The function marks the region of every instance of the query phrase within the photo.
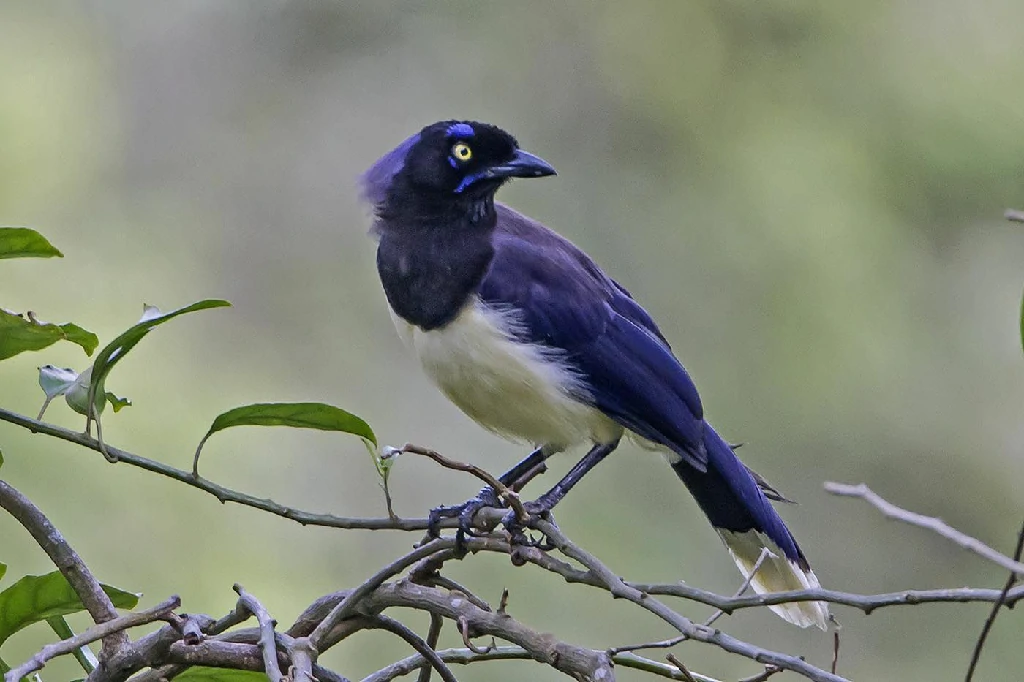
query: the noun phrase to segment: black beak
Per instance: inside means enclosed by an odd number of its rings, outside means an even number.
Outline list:
[[[491,178],[509,178],[513,177],[532,178],[555,175],[556,171],[551,165],[539,157],[522,150],[517,150],[512,159],[506,163],[491,167],[484,173],[484,177]]]

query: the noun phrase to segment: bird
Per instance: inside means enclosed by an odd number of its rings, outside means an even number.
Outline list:
[[[697,388],[649,312],[577,246],[544,225],[495,200],[496,192],[512,178],[540,178],[557,174],[547,161],[522,149],[513,135],[491,124],[451,119],[426,126],[380,158],[360,178],[361,194],[372,210],[378,272],[396,330],[433,382],[461,410],[484,428],[511,441],[531,443],[537,449],[498,480],[508,487],[556,453],[581,445],[590,446],[586,455],[554,487],[526,506],[531,513],[547,514],[585,474],[617,448],[624,434],[647,448],[660,450],[721,538],[741,572],[759,594],[821,587],[801,548],[768,499],[785,499],[738,459],[733,447],[707,422]],[[828,628],[829,611],[823,602],[809,601],[769,606],[782,619],[802,627]],[[440,517],[458,517],[460,531],[472,534],[471,517],[483,506],[501,506],[493,490],[487,489],[465,504],[432,509],[432,524]]]

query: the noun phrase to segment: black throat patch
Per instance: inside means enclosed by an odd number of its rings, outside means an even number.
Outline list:
[[[437,329],[452,321],[476,292],[489,267],[494,254],[492,241],[495,219],[493,205],[488,212],[467,215],[455,220],[400,221],[383,219],[375,226],[380,238],[377,254],[378,271],[389,305],[398,316],[424,330]]]

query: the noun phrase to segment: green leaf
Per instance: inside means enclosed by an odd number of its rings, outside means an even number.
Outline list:
[[[40,576],[25,576],[0,593],[0,644],[16,632],[34,623],[84,610],[84,607],[73,589],[61,573],[55,572]],[[104,584],[103,589],[117,608],[133,609],[138,602],[139,596]]]
[[[143,315],[139,322],[128,329],[108,344],[99,352],[93,365],[89,390],[92,395],[104,396],[105,392],[103,386],[107,376],[115,364],[121,360],[139,341],[155,327],[179,316],[193,312],[213,308],[231,306],[228,301],[217,299],[207,299],[167,313],[162,313],[153,306],[145,305]],[[89,403],[85,400],[83,406]]]
[[[196,666],[188,669],[184,672],[174,677],[175,682],[258,682],[267,680],[266,673],[259,672]]]
[[[110,403],[115,414],[124,408],[132,406],[132,402],[130,399],[116,395],[110,392],[105,392],[105,400]]]
[[[81,346],[87,355],[91,355],[99,343],[96,335],[72,323],[58,325],[37,320],[31,312],[24,315],[0,309],[0,360],[4,360],[25,351],[36,351],[47,347],[60,340],[66,340]]]
[[[7,565],[1,562],[0,563],[0,578],[2,578],[6,572],[7,568]]]
[[[221,414],[216,418],[197,448],[194,460],[193,473],[197,473],[198,460],[203,447],[208,439],[214,434],[225,429],[238,426],[283,426],[349,433],[355,435],[376,446],[376,437],[369,425],[359,417],[339,408],[323,403],[262,403],[238,407]]]
[[[44,237],[33,229],[20,227],[0,227],[0,259],[32,257],[63,257],[62,253],[57,249]]]

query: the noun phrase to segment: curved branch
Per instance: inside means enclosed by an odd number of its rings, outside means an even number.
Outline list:
[[[466,665],[479,662],[503,660],[535,660],[529,651],[518,646],[494,647],[486,653],[475,653],[467,648],[454,648],[437,651],[437,656],[447,664]],[[612,660],[616,666],[638,670],[669,679],[686,680],[683,675],[676,667],[624,652],[612,656]],[[409,674],[419,668],[426,668],[428,662],[421,656],[417,654],[396,662],[365,677],[361,682],[387,682],[401,676]],[[691,672],[691,678],[697,682],[721,682],[710,677]]]
[[[931,517],[909,511],[891,503],[875,493],[865,484],[851,485],[832,482],[826,482],[824,486],[826,491],[834,495],[860,498],[872,505],[888,518],[896,519],[912,525],[928,529],[999,566],[1019,576],[1024,576],[1024,564],[1001,553],[975,538],[967,535],[953,528],[937,517]]]
[[[1006,597],[1018,578],[1016,574],[1011,572],[1001,592],[1000,597],[993,606],[986,620],[975,644],[965,678],[965,682],[971,682],[987,638],[992,628],[1002,606],[1006,604]],[[1024,551],[1024,525],[1019,532],[1013,558],[1019,561]]]
[[[430,665],[441,677],[444,682],[458,682],[448,667],[432,648],[421,638],[408,628],[399,622],[386,616],[378,615],[371,620],[373,627],[383,629],[400,637],[412,646]]]
[[[171,611],[180,606],[180,600],[176,595],[154,607],[143,611],[129,613],[93,626],[79,634],[67,639],[46,645],[27,662],[9,671],[4,678],[5,682],[16,682],[43,668],[48,661],[59,656],[71,653],[84,646],[115,633],[165,618]]]
[[[424,558],[431,555],[444,548],[450,541],[442,539],[438,539],[419,547],[382,568],[343,598],[323,619],[313,630],[309,635],[309,639],[315,650],[322,651],[321,647],[326,636],[343,620],[354,612],[360,601],[380,586],[383,582]]]
[[[223,503],[230,502],[254,508],[307,525],[350,529],[419,531],[428,529],[427,518],[406,519],[398,518],[361,518],[341,517],[330,514],[317,514],[280,504],[272,500],[248,495],[217,484],[186,471],[140,456],[105,443],[101,446],[99,442],[88,435],[43,422],[0,408],[0,420],[23,427],[34,433],[42,433],[86,448],[102,454],[104,447],[110,456],[121,462],[164,476],[211,494]],[[443,528],[455,526],[455,521],[446,519],[440,524]]]
[[[118,613],[112,602],[81,558],[39,508],[17,490],[5,482],[0,480],[0,507],[9,512],[32,536],[53,562],[72,587],[95,622],[99,624],[118,618]],[[130,642],[125,630],[121,629],[106,634],[103,638],[103,653],[105,658],[113,655]]]

